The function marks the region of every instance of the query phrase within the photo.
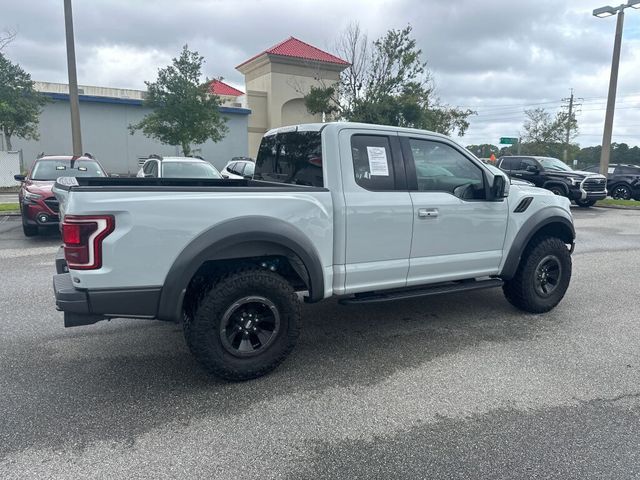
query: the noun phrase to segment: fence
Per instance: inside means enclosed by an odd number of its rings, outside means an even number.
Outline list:
[[[18,186],[20,183],[15,181],[14,176],[21,173],[21,151],[0,151],[0,188],[5,187],[11,187]]]

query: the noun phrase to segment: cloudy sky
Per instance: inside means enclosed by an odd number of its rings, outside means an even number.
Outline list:
[[[231,84],[244,89],[243,78],[234,66],[291,35],[330,51],[337,35],[355,20],[374,39],[390,28],[401,28],[410,23],[436,81],[438,94],[443,102],[477,110],[463,143],[497,143],[500,136],[516,136],[521,128],[525,108],[545,107],[554,114],[573,87],[579,106],[580,146],[599,144],[601,140],[616,18],[599,19],[590,15],[593,9],[606,4],[601,0],[364,0],[295,0],[173,0],[73,0],[79,83],[126,88],[144,88],[143,80],[154,80],[157,69],[169,63],[185,43],[206,57],[205,74],[210,77],[221,76]],[[31,73],[34,80],[66,82],[66,65],[62,0],[15,1],[0,0],[0,27],[18,30],[17,38],[4,52]],[[640,10],[627,9],[622,53],[613,141],[640,145]]]

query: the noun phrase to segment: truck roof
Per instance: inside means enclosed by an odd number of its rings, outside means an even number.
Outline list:
[[[327,122],[325,123],[309,123],[294,125],[280,127],[272,129],[266,132],[264,136],[270,136],[276,134],[297,131],[320,131],[328,127],[360,129],[400,132],[422,134],[427,133],[430,135],[442,138],[449,138],[444,135],[431,131],[412,128],[353,122]]]

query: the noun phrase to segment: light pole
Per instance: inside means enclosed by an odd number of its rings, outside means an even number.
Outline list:
[[[64,8],[68,70],[69,84],[69,97],[71,116],[72,147],[74,156],[82,156],[82,145],[80,123],[78,88],[76,69],[75,49],[73,27],[71,0],[64,0]]]
[[[593,11],[594,16],[601,18],[618,15],[616,29],[608,95],[605,120],[600,164],[600,173],[607,176],[610,155],[612,131],[614,115],[618,73],[622,36],[624,17],[624,10],[629,7],[637,9],[640,8],[640,0],[628,0],[628,2],[617,7],[606,6],[598,8]]]

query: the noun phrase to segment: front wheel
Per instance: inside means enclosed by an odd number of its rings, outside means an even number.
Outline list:
[[[566,193],[564,188],[558,185],[552,185],[547,189],[556,195],[561,196],[566,196]]]
[[[33,237],[38,235],[38,226],[36,225],[29,225],[25,223],[24,218],[23,221],[23,225],[22,223],[23,231],[24,235],[27,237]]]
[[[516,273],[513,278],[505,282],[503,289],[505,296],[510,303],[520,309],[532,313],[542,313],[553,309],[563,298],[569,285],[572,269],[571,256],[569,250],[562,240],[554,237],[540,237],[532,242],[526,249]]]
[[[185,323],[185,335],[189,348],[199,362],[208,372],[225,379],[235,381],[257,378],[275,369],[294,348],[299,332],[300,307],[298,297],[289,283],[278,274],[257,268],[248,268],[231,273],[219,279],[203,297],[190,321]]]
[[[575,201],[578,206],[582,208],[588,208],[593,206],[596,202],[596,200],[577,200]]]
[[[614,187],[611,193],[612,198],[617,199],[627,200],[631,199],[632,192],[629,186],[622,184]]]

